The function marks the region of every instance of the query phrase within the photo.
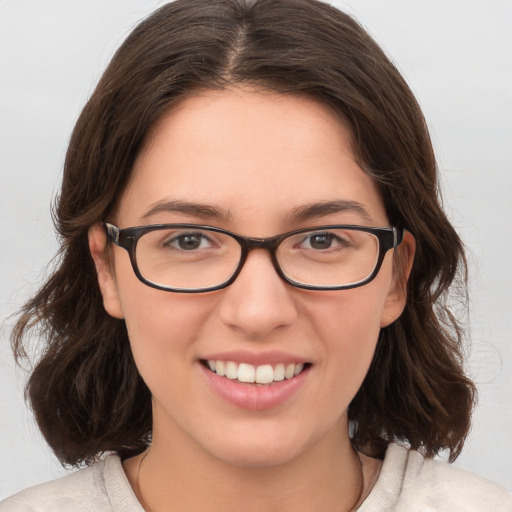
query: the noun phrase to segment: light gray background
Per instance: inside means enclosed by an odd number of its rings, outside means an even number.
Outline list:
[[[354,14],[394,59],[418,97],[428,119],[442,172],[446,209],[469,249],[472,297],[470,374],[479,385],[480,403],[475,415],[473,431],[457,464],[512,488],[512,323],[511,262],[512,177],[512,4],[511,0],[342,0],[331,3]],[[0,320],[17,309],[41,281],[42,271],[57,247],[48,207],[58,187],[65,148],[76,117],[113,52],[137,21],[164,2],[153,0],[0,0]],[[0,339],[0,499],[22,488],[65,473],[40,437],[22,398],[25,375],[13,367],[7,339],[8,323]]]

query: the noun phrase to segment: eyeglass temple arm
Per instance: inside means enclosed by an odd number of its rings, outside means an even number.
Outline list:
[[[107,222],[104,223],[104,224],[107,236],[107,239],[116,244],[117,245],[119,245],[119,237],[120,229],[115,226]]]
[[[401,243],[403,239],[404,232],[404,228],[400,227],[393,227],[393,231],[394,237],[393,246],[394,248],[398,247]]]

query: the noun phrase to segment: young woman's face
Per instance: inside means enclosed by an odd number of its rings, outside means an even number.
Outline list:
[[[404,300],[392,276],[392,251],[388,252],[378,276],[369,284],[355,289],[335,291],[311,291],[294,288],[279,278],[265,249],[253,249],[236,281],[224,290],[195,294],[172,293],[148,287],[135,277],[126,251],[114,246],[113,279],[99,273],[105,306],[110,315],[125,319],[136,364],[153,395],[154,443],[183,447],[239,466],[265,466],[287,462],[319,446],[329,447],[347,435],[347,407],[360,386],[370,365],[380,329],[400,316]],[[298,97],[238,89],[233,91],[205,92],[185,101],[156,125],[136,162],[131,180],[111,221],[121,228],[162,223],[191,223],[221,227],[245,236],[267,237],[302,228],[331,224],[349,224],[384,227],[390,225],[377,186],[355,163],[349,144],[349,133],[328,109],[314,101]],[[298,376],[269,384],[248,384],[217,375],[208,368],[205,361],[232,362],[252,372],[252,367],[271,366],[306,364]],[[330,208],[308,208],[332,201]]]

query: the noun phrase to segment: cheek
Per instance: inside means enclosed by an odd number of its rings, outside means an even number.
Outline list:
[[[386,294],[382,291],[387,289],[376,280],[368,285],[351,290],[336,292],[336,297],[330,297],[326,295],[317,298],[315,309],[316,313],[315,318],[311,323],[318,336],[318,342],[322,344],[321,350],[325,352],[323,360],[329,378],[333,381],[335,389],[344,394],[343,401],[350,401],[356,393],[365,377],[372,360],[378,340],[380,331],[381,316],[385,303]]]
[[[151,288],[136,280],[123,280],[123,285],[118,288],[120,298],[132,351],[139,372],[150,388],[173,373],[177,376],[185,369],[183,362],[194,360],[194,342],[198,338],[201,327],[210,313],[211,307],[209,297],[170,293]]]
[[[365,377],[374,354],[380,331],[380,310],[370,303],[365,307],[354,307],[347,301],[342,303],[342,309],[338,311],[338,319],[331,328],[326,336],[330,343],[329,349],[331,353],[331,359],[336,362],[337,367],[333,368],[338,374],[346,377],[346,382],[349,382],[353,392],[355,393]]]
[[[309,308],[315,324],[315,328],[322,332],[324,340],[348,350],[360,350],[366,345],[371,345],[379,334],[381,318],[385,306],[386,298],[385,288],[376,280],[363,287],[335,292],[326,292],[319,296],[315,297]]]

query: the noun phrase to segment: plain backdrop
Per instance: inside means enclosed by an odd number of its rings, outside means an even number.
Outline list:
[[[330,2],[356,16],[392,57],[418,97],[430,127],[441,170],[445,208],[468,248],[472,297],[469,372],[478,384],[480,396],[472,433],[457,464],[512,488],[512,274],[511,270],[512,166],[512,0],[344,0]],[[48,209],[58,188],[64,154],[73,124],[114,51],[138,21],[164,2],[153,0],[0,0],[0,322],[18,308],[40,284],[46,266],[58,246]],[[0,340],[0,500],[20,489],[65,473],[42,439],[22,398],[26,374],[14,368],[8,340],[10,321],[5,322]]]

